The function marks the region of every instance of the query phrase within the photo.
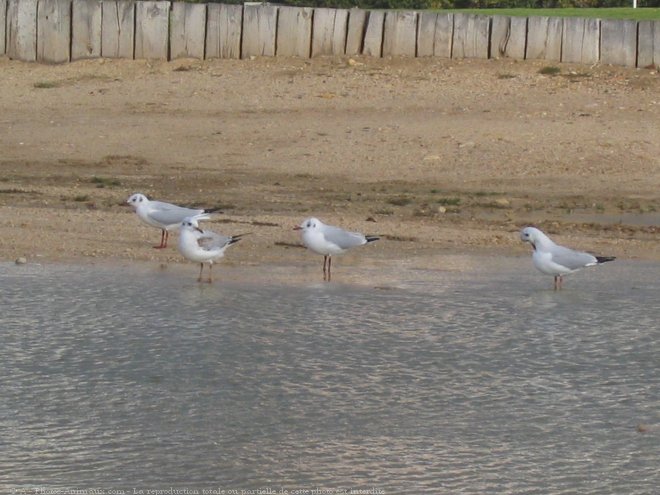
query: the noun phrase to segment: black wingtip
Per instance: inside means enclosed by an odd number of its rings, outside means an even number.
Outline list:
[[[616,259],[616,257],[604,256],[597,256],[596,259],[598,264],[599,264],[612,261]]]
[[[378,240],[381,238],[377,236],[365,236],[367,243],[373,242]]]
[[[249,235],[252,233],[250,232],[246,232],[248,233],[243,233],[231,236],[231,240],[228,242],[231,244],[235,243],[241,240],[244,236]]]
[[[210,208],[204,209],[204,213],[208,214],[213,213],[217,213],[222,214],[223,212],[220,207],[216,207],[218,208]]]

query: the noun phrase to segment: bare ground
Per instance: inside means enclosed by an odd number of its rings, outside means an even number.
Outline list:
[[[124,202],[133,191],[180,204],[223,208],[210,227],[228,234],[252,232],[241,248],[230,251],[224,263],[241,267],[321,262],[297,248],[299,240],[292,227],[308,216],[384,237],[380,242],[340,263],[399,263],[428,268],[441,268],[452,255],[468,253],[521,254],[527,250],[516,234],[526,224],[538,225],[561,242],[602,254],[659,260],[658,223],[660,216],[660,76],[656,71],[608,67],[587,67],[529,61],[337,58],[162,62],[93,60],[58,66],[27,64],[0,58],[0,261],[26,257],[28,261],[135,260],[182,261],[173,242],[167,250],[152,250],[160,232],[141,224]]]

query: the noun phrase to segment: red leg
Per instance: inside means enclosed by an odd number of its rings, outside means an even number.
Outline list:
[[[161,249],[165,247],[166,245],[166,236],[165,238],[166,230],[164,229],[162,229],[161,234],[161,240],[160,245],[156,246],[153,247],[156,249]]]

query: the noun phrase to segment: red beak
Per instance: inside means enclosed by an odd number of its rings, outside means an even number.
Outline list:
[[[302,227],[298,226],[296,226],[292,229],[295,230],[302,230]]]

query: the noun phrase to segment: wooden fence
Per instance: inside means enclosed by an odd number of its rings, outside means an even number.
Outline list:
[[[166,59],[187,58],[247,58],[255,56],[278,56],[313,57],[323,55],[348,55],[465,58],[495,58],[534,59],[585,64],[599,63],[635,67],[660,66],[660,21],[607,20],[576,18],[487,16],[457,13],[287,7],[267,4],[251,5],[198,4],[164,1],[103,0],[0,0],[0,53],[18,60],[57,63],[94,57]]]

